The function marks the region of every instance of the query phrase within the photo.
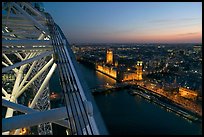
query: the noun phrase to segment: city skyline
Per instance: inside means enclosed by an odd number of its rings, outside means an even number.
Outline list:
[[[64,32],[70,43],[202,43],[202,2],[132,2],[65,2],[43,2],[46,11],[52,14],[54,19],[62,28]]]
[[[147,33],[152,36],[155,36],[154,40],[166,40],[165,32],[168,34],[178,33],[177,41],[185,42],[185,37],[188,41],[197,40],[191,36],[199,34],[199,22],[199,14],[195,13],[196,9],[189,8],[187,5],[181,3],[176,7],[184,7],[189,9],[185,14],[190,16],[176,16],[179,12],[175,10],[170,14],[166,14],[167,5],[160,3],[155,5],[155,3],[136,3],[138,7],[131,3],[72,3],[68,6],[65,2],[64,7],[58,3],[51,3],[55,15],[44,7],[42,3],[36,2],[2,2],[2,135],[202,135],[202,44],[198,43],[152,43],[155,41],[148,42],[152,37],[147,37]],[[169,3],[169,11],[176,8]],[[131,39],[130,37],[137,34],[137,39]],[[158,24],[148,26],[145,22],[152,22],[149,24]],[[140,26],[134,31],[130,31],[136,26]],[[175,40],[168,36],[169,42]],[[146,43],[137,43],[143,39]],[[151,35],[151,31],[156,33]],[[159,35],[163,35],[160,37],[155,37]],[[168,15],[168,19],[164,18]],[[143,25],[143,29],[139,28]],[[68,10],[73,12],[66,12]],[[101,34],[108,34],[104,36]]]

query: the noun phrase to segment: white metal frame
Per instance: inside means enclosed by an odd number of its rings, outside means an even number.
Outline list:
[[[2,56],[2,65],[6,67],[2,67],[2,75],[12,74],[16,79],[13,81],[2,81],[2,106],[6,108],[6,113],[2,120],[2,134],[6,135],[13,134],[20,134],[20,128],[37,126],[38,131],[38,135],[53,134],[51,122],[68,128],[72,133],[68,132],[68,134],[99,134],[98,128],[94,118],[93,108],[91,102],[87,100],[83,89],[69,53],[67,49],[68,44],[65,37],[61,33],[57,26],[49,16],[47,13],[41,12],[34,8],[31,3],[19,2],[4,2],[2,10],[7,10],[7,14],[2,16],[2,49],[3,47]],[[60,78],[66,101],[66,107],[51,109],[49,95],[49,81],[53,74],[57,67],[60,73]],[[34,98],[29,98],[31,102],[29,106],[19,99],[25,95],[31,97],[30,93],[34,94]],[[7,92],[6,83],[13,84],[11,92]],[[57,63],[53,53],[57,53],[59,64]],[[14,116],[14,111],[22,112],[23,114]],[[68,85],[64,84],[65,80]],[[14,130],[14,132],[10,131]]]
[[[36,96],[35,96],[31,106],[26,106],[30,108],[34,108],[37,104],[36,104],[42,96],[47,96],[45,103],[49,101],[48,82],[51,77],[57,66],[54,62],[53,58],[52,43],[48,40],[50,37],[46,27],[44,27],[45,20],[44,15],[38,11],[29,3],[19,2],[21,3],[7,3],[9,9],[6,16],[2,17],[2,22],[4,27],[2,29],[2,48],[7,50],[3,50],[3,55],[2,65],[7,66],[2,68],[2,73],[5,74],[10,73],[13,69],[15,77],[15,81],[13,81],[13,88],[10,94],[8,93],[2,84],[2,100],[6,100],[12,103],[17,103],[18,98],[23,94],[28,91],[30,86],[32,86],[35,81],[41,79],[45,81],[37,85],[39,89],[38,91],[30,91],[33,92],[37,92]],[[15,120],[18,116],[13,116],[14,109],[7,106],[7,110],[4,118],[2,124],[8,123],[9,126],[13,126],[9,121],[9,119],[14,119],[14,122],[18,122],[14,125],[19,125],[18,121]],[[9,56],[13,55],[17,57],[16,58],[20,59],[20,62],[13,62]],[[29,15],[26,10],[23,9],[23,6],[36,14],[38,16]],[[3,125],[2,134],[10,134],[11,128],[8,131]],[[57,124],[67,127],[67,121],[62,121]],[[46,48],[52,51],[48,52],[41,50],[42,48]],[[28,50],[24,50],[27,48],[34,49],[35,53]],[[19,134],[19,128],[13,134]],[[29,117],[29,115],[21,115],[21,117]],[[41,70],[35,74],[34,70],[38,70],[39,69]],[[40,22],[34,18],[41,18]],[[28,38],[29,34],[33,34],[32,37]],[[29,29],[23,26],[23,25],[28,26],[29,24]],[[65,116],[59,118],[62,119],[67,117]],[[18,40],[13,40],[16,36]],[[44,107],[50,109],[49,102],[48,107]],[[42,120],[41,123],[48,122]],[[44,112],[39,112],[39,116],[42,113]],[[44,133],[48,132],[52,134],[49,130]],[[22,25],[17,22],[21,23],[24,22]],[[44,103],[37,103],[42,105]],[[6,7],[2,8],[6,10]],[[11,13],[12,10],[15,13]],[[12,52],[16,49],[16,52]],[[47,63],[48,58],[50,60]],[[54,119],[55,122],[58,119]],[[39,125],[36,122],[35,125]],[[19,127],[23,128],[24,127],[18,126]],[[51,64],[52,66],[50,70]],[[46,94],[44,95],[44,91]]]

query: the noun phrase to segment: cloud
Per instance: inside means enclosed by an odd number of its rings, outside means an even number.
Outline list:
[[[191,32],[193,33],[189,33],[177,34],[179,36],[186,36],[199,34],[199,32]]]
[[[159,24],[168,23],[172,23],[185,22],[183,21],[187,22],[186,21],[192,22],[190,21],[196,21],[200,19],[198,18],[182,18],[180,19],[162,19],[152,20],[148,22],[151,23]]]
[[[151,23],[162,23],[171,22],[173,20],[167,19],[157,19],[159,20],[154,20],[148,21]]]

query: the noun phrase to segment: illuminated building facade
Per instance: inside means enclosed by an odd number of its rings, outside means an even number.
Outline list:
[[[142,71],[143,73],[142,68],[142,61],[137,61],[136,68],[136,70],[137,68],[136,73],[128,72],[124,72],[122,77],[122,81],[138,80],[142,80],[142,73],[143,75]]]
[[[110,67],[103,65],[97,65],[96,68],[97,70],[103,73],[104,73],[109,76],[115,79],[117,78],[117,70],[112,67]]]
[[[136,69],[137,67],[136,73],[137,75],[136,80],[142,80],[142,61],[137,61]]]
[[[109,50],[107,50],[106,55],[106,64],[97,64],[96,66],[96,70],[97,70],[115,79],[117,79],[117,69],[113,66],[113,51]],[[117,62],[114,64],[116,67],[118,65]]]
[[[113,64],[113,52],[111,50],[107,50],[106,55],[106,64]]]
[[[121,71],[120,71],[118,67],[118,63],[116,60],[113,66],[113,51],[109,50],[107,50],[106,55],[106,64],[97,64],[96,66],[96,70],[97,70],[115,79],[119,81],[125,81],[138,80],[142,80],[142,61],[137,61],[136,68],[137,69],[136,72],[127,72]],[[129,71],[131,69],[127,70]]]
[[[179,88],[179,92],[180,96],[181,96],[188,99],[196,100],[196,99],[198,95],[199,94],[194,91],[186,88],[180,87]]]
[[[122,81],[128,81],[133,80],[137,80],[137,74],[135,73],[124,72],[123,74],[123,78]]]
[[[118,61],[115,61],[115,67],[118,67]]]

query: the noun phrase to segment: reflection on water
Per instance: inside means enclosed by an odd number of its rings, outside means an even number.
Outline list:
[[[96,76],[99,81],[103,82],[103,84],[109,83],[109,85],[112,85],[116,83],[116,80],[113,79],[97,71],[96,72]]]

